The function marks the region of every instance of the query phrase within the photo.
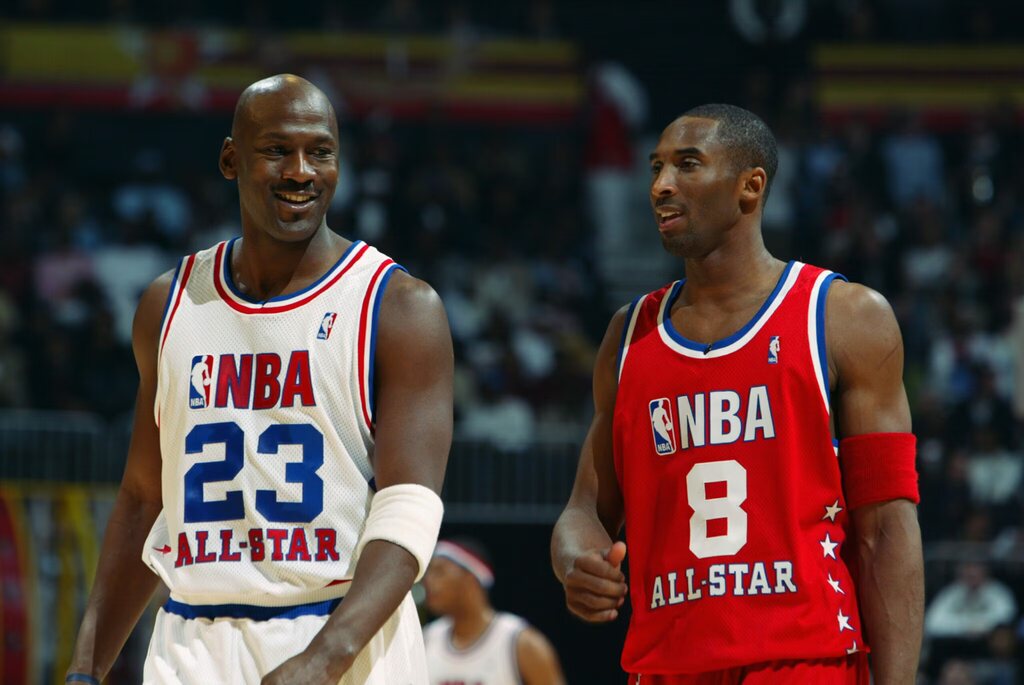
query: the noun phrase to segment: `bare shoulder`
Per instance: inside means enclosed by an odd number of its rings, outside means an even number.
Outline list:
[[[422,323],[426,324],[440,320],[446,324],[447,320],[442,301],[434,289],[426,282],[416,278],[401,270],[396,270],[388,283],[383,296],[380,317],[380,325],[397,324]]]
[[[518,647],[522,654],[527,655],[545,655],[553,652],[553,648],[547,638],[537,629],[528,625],[520,631],[518,639]]]
[[[378,335],[377,342],[378,358],[387,366],[397,363],[399,367],[408,367],[414,374],[416,365],[427,364],[436,364],[453,356],[453,346],[446,312],[440,297],[428,283],[396,268],[386,286],[381,302],[377,325]]]
[[[564,683],[557,653],[548,639],[538,630],[531,626],[526,626],[518,635],[516,642],[516,652],[518,665],[524,681],[529,685],[535,683]]]
[[[886,298],[876,291],[861,284],[837,281],[831,286],[827,301],[826,320],[827,344],[832,363],[842,366],[844,362],[857,359],[881,361],[881,357],[891,356],[894,351],[902,351],[902,339],[895,313]]]
[[[857,330],[870,330],[876,326],[885,328],[896,327],[896,319],[891,306],[883,295],[869,287],[858,283],[850,283],[836,279],[830,289],[827,305],[827,318],[829,327],[844,332],[848,332],[855,335]]]
[[[142,348],[155,350],[156,344],[168,304],[168,299],[176,277],[176,270],[172,269],[160,275],[144,290],[137,307],[133,325],[133,343],[137,356]]]

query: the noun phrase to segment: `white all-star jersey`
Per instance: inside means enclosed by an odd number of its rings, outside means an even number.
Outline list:
[[[423,631],[430,685],[520,685],[522,681],[518,668],[517,643],[519,635],[528,626],[524,619],[516,615],[500,612],[495,614],[491,622],[475,643],[464,649],[456,649],[452,643],[452,619],[445,617],[428,624]]]
[[[161,439],[163,508],[143,549],[143,559],[170,587],[172,601],[187,605],[238,604],[274,607],[325,601],[344,595],[357,563],[352,554],[364,525],[373,493],[373,375],[376,320],[385,285],[399,265],[362,241],[355,242],[323,277],[303,291],[261,302],[250,301],[233,286],[230,267],[233,240],[184,258],[177,270],[166,307],[160,335],[155,413]]]

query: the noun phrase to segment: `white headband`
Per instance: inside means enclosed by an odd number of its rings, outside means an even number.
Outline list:
[[[442,540],[438,542],[435,549],[434,556],[446,558],[467,571],[474,576],[486,590],[494,584],[494,573],[488,565],[468,550],[454,543]]]

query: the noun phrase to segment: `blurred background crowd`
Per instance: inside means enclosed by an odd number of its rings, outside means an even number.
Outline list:
[[[371,242],[435,286],[446,303],[456,345],[456,453],[477,444],[524,458],[552,440],[577,444],[589,419],[591,364],[610,314],[634,296],[684,274],[662,253],[648,205],[646,156],[662,127],[688,106],[723,100],[753,109],[774,128],[780,147],[780,167],[765,214],[765,239],[777,256],[819,264],[880,290],[893,305],[905,336],[907,385],[918,441],[928,581],[927,643],[921,682],[991,685],[1024,682],[1024,441],[1024,24],[1017,3],[945,0],[733,1],[698,7],[536,0],[502,6],[480,2],[304,3],[302,9],[271,2],[173,3],[16,0],[0,10],[7,53],[0,78],[0,404],[9,416],[38,412],[88,412],[121,431],[132,408],[137,379],[130,347],[131,319],[140,290],[183,255],[239,233],[236,191],[217,173],[216,156],[240,86],[230,79],[294,70],[322,86],[339,110],[343,142],[342,176],[328,223],[339,233]],[[91,82],[69,57],[63,67],[43,68],[31,59],[33,40],[100,40],[78,27],[106,33],[137,60],[136,70]],[[550,630],[570,675],[586,672],[579,644]],[[305,32],[366,48],[343,54],[328,40],[315,53]],[[550,584],[545,559],[536,559],[531,572]]]

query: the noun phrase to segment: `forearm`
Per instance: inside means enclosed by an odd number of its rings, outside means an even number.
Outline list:
[[[141,551],[153,522],[160,511],[160,505],[140,501],[123,491],[118,494],[105,534],[95,580],[81,624],[72,659],[68,671],[89,674],[101,680],[105,677],[151,598],[160,578],[141,561]]]
[[[552,536],[551,551],[553,569],[558,580],[564,584],[566,574],[577,557],[586,551],[598,549],[605,549],[611,546],[613,541],[595,512],[584,507],[570,503],[560,516],[554,528]]]
[[[859,595],[866,634],[871,646],[871,666],[876,685],[912,685],[916,680],[922,637],[924,605],[924,586],[920,531],[913,505],[906,501],[902,515],[890,515],[873,520],[872,530],[857,531],[859,542]]]
[[[350,666],[352,661],[397,609],[415,581],[419,565],[412,554],[395,544],[381,540],[372,540],[365,547],[355,569],[352,584],[344,599],[306,650],[311,658],[320,662],[327,671],[340,678]]]

